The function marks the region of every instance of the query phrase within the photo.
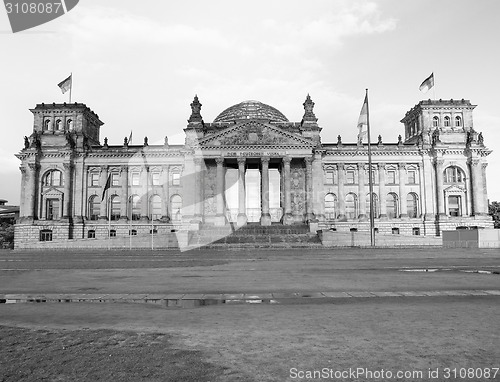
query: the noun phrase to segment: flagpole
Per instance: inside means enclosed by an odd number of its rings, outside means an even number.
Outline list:
[[[111,197],[109,196],[109,192],[110,191],[106,190],[107,196],[106,200],[108,201],[108,250],[112,249],[111,248],[111,207]]]
[[[370,211],[370,242],[372,247],[375,246],[374,218],[373,199],[373,181],[372,171],[371,148],[371,144],[370,127],[369,116],[368,93],[368,89],[366,89],[366,95],[367,117],[367,127],[368,149],[368,157],[369,177]]]
[[[128,203],[128,207],[130,212],[129,223],[129,250],[133,249],[132,248],[132,210],[132,201],[130,197],[129,198]]]
[[[435,89],[435,80],[434,71],[432,72],[433,76],[433,85],[432,87],[433,91],[433,95],[434,101],[436,100]]]
[[[70,87],[69,98],[69,102],[71,105],[72,94],[73,80],[72,76],[72,72],[70,73],[71,81]]]

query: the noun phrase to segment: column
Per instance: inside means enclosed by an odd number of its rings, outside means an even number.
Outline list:
[[[443,159],[435,159],[436,173],[436,197],[438,209],[438,214],[441,216],[446,216],[445,208],[444,201],[445,203],[444,196],[444,176],[443,171],[444,171],[443,167],[444,161]]]
[[[122,165],[120,170],[121,194],[120,219],[128,220],[130,214],[131,219],[131,211],[128,210],[131,206],[129,202],[128,189],[128,166]]]
[[[101,198],[100,199],[102,198],[102,194],[107,181],[108,175],[108,170],[107,166],[101,166],[100,178],[101,190],[101,195],[97,197]],[[108,200],[107,199],[107,195],[104,195],[104,199],[102,200],[100,204],[100,208],[99,219],[107,219],[107,213],[106,208]]]
[[[378,164],[379,176],[379,192],[380,214],[380,219],[382,220],[387,219],[387,199],[385,183],[385,163],[380,163]]]
[[[484,215],[483,199],[484,199],[482,187],[482,167],[479,159],[471,159],[470,162],[471,171],[472,179],[472,188],[473,208],[473,212],[475,216],[479,216]]]
[[[312,210],[312,162],[313,158],[308,157],[305,158],[306,170],[306,193],[305,197],[306,205],[306,216],[305,220],[308,222],[314,220],[314,216]]]
[[[365,167],[364,163],[358,163],[358,184],[359,206],[359,214],[358,218],[361,220],[367,220],[366,207],[367,195],[365,183]]]
[[[20,211],[19,215],[20,217],[20,221],[23,221],[27,214],[25,202],[25,195],[26,195],[25,191],[28,186],[27,181],[28,183],[27,171],[26,167],[22,165],[19,168],[21,172],[22,176],[21,183],[21,190],[20,207]]]
[[[216,169],[216,214],[217,212],[216,219],[216,225],[221,225],[219,226],[225,225],[224,202],[224,176],[225,178],[224,169],[224,157],[220,157],[215,159],[217,168]]]
[[[169,183],[169,170],[168,166],[164,166],[162,169],[161,176],[161,181],[160,179],[162,190],[162,220],[167,221],[165,222],[170,222],[169,208],[170,204],[169,187],[168,189]]]
[[[204,197],[202,177],[203,173],[202,172],[202,163],[203,159],[198,157],[194,159],[195,171],[195,220],[200,222],[203,220],[204,204]]]
[[[241,226],[245,225],[247,221],[246,210],[246,203],[245,180],[245,158],[238,158],[238,168],[239,172],[238,183],[238,191],[239,211],[237,219],[237,226]]]
[[[28,209],[27,214],[28,219],[33,219],[34,221],[37,217],[36,209],[37,181],[37,172],[39,168],[39,165],[35,163],[28,163],[29,173],[29,179],[28,190],[25,192],[29,195],[28,198],[28,204],[27,202]]]
[[[481,167],[482,185],[482,192],[481,196],[482,196],[483,207],[481,211],[483,214],[487,215],[489,210],[488,206],[487,185],[486,181],[487,181],[486,173],[486,169],[488,165],[488,163],[481,163]]]
[[[406,218],[408,217],[407,208],[407,202],[406,185],[405,187],[406,181],[405,173],[406,169],[406,164],[404,163],[399,163],[398,168],[399,175],[399,179],[400,211],[400,217],[402,218]]]
[[[345,211],[345,199],[344,182],[345,184],[344,175],[344,164],[340,162],[337,166],[338,172],[338,203],[339,207],[338,218],[340,220],[346,220]]]
[[[283,162],[284,172],[283,170],[284,178],[284,207],[283,224],[288,225],[293,224],[293,218],[291,208],[291,168],[290,170],[291,158],[289,157],[284,157]]]
[[[62,215],[63,219],[69,219],[71,216],[70,210],[71,206],[71,194],[70,196],[71,191],[72,171],[72,167],[71,163],[63,163],[64,171],[64,206],[60,205],[62,209],[63,207],[63,211]]]
[[[322,153],[319,151],[315,151],[312,164],[312,193],[313,213],[315,219],[321,222],[325,220],[324,211],[324,172],[322,160]]]
[[[261,225],[266,226],[271,225],[271,216],[269,212],[269,164],[270,158],[264,157],[261,160],[261,179],[262,183],[261,192],[261,202],[262,204],[261,217],[260,221]]]

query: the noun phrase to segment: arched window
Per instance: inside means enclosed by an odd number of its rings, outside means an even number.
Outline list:
[[[43,185],[46,186],[62,186],[63,184],[63,179],[61,171],[57,170],[50,170],[50,171],[46,173],[43,179]]]
[[[327,194],[326,194],[324,199],[325,201],[325,216],[326,218],[331,220],[336,218],[336,207],[337,199],[334,193],[329,193]]]
[[[461,183],[465,181],[465,177],[461,169],[455,166],[449,166],[451,167],[446,168],[444,173],[445,183]]]
[[[181,196],[176,194],[171,197],[171,216],[172,220],[178,221],[181,220],[182,216],[182,200]]]
[[[150,211],[149,218],[152,220],[157,220],[161,219],[162,215],[161,208],[161,200],[160,196],[156,195],[153,195],[150,200]]]
[[[357,218],[357,197],[354,193],[350,193],[346,195],[345,204],[345,214],[348,219],[353,219]]]
[[[139,196],[137,195],[132,195],[130,198],[131,220],[140,220],[141,214],[141,201]]]
[[[439,118],[438,116],[434,116],[433,118],[432,125],[434,127],[438,127],[439,125]]]
[[[378,198],[376,194],[374,192],[373,195],[373,204],[374,218],[378,218],[379,214],[378,202]],[[367,216],[370,216],[370,196],[369,192],[366,196],[366,206]]]
[[[72,129],[73,131],[73,121],[70,119],[68,119],[66,123],[66,125],[67,129],[71,131]]]
[[[59,118],[58,120],[56,120],[55,126],[55,130],[62,130],[62,122]]]
[[[387,196],[386,202],[387,208],[387,216],[390,218],[394,218],[398,217],[399,213],[398,212],[398,198],[396,194],[394,193],[389,193]]]
[[[112,196],[111,197],[111,220],[118,220],[120,217],[120,198],[118,195],[114,195]]]
[[[462,125],[462,121],[460,116],[456,116],[455,119],[455,127],[461,127]]]
[[[100,212],[100,199],[98,195],[95,195],[90,197],[89,202],[88,216],[89,220],[98,220]]]
[[[418,198],[416,194],[414,193],[409,193],[407,196],[407,211],[408,217],[412,218],[416,218],[418,215]]]
[[[45,120],[44,123],[44,130],[48,131],[51,130],[52,130],[52,121],[50,120]]]
[[[444,119],[444,125],[445,127],[449,127],[450,125],[450,118],[449,116],[445,116]]]

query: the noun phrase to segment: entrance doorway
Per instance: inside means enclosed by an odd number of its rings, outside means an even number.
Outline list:
[[[261,176],[259,168],[248,168],[245,175],[246,193],[246,208],[247,222],[260,222],[261,212]]]

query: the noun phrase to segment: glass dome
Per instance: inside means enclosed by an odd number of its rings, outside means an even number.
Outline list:
[[[231,122],[239,120],[252,119],[258,119],[276,122],[288,122],[288,120],[280,111],[273,107],[258,101],[248,100],[232,106],[223,111],[215,118],[214,122]]]

